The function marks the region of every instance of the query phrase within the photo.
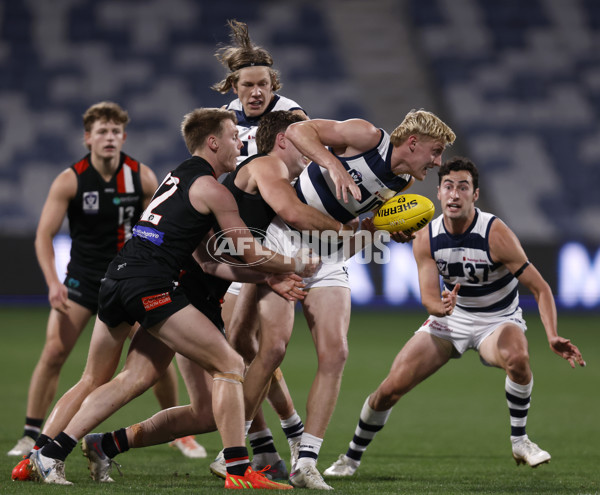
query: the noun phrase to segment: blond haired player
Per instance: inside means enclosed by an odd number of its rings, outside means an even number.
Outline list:
[[[333,218],[336,232],[362,213],[375,209],[385,201],[411,185],[414,179],[421,180],[426,176],[427,170],[440,165],[443,150],[456,139],[453,131],[433,113],[422,110],[409,112],[391,135],[364,120],[354,119],[345,121],[309,120],[293,124],[287,129],[285,137],[313,162],[300,174],[294,189],[281,189],[281,204],[286,205],[299,200]],[[324,481],[316,466],[324,435],[336,403],[348,349],[346,338],[350,315],[350,291],[346,265],[336,247],[313,276],[306,280],[308,293],[302,303],[305,316],[308,321],[317,354],[318,366],[308,399],[305,425],[290,480],[294,486],[316,489],[332,489]],[[256,409],[262,401],[265,389],[273,372],[283,360],[293,327],[294,309],[292,304],[284,301],[271,291],[259,286],[259,314],[261,330],[258,352],[246,375],[245,390],[247,407]],[[267,230],[270,248],[291,255],[302,246],[289,242],[292,221],[286,208],[275,209],[277,215]]]

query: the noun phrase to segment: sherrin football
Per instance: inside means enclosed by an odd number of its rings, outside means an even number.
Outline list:
[[[426,197],[415,194],[405,194],[396,196],[388,200],[382,205],[373,219],[374,226],[380,230],[385,230],[392,233],[401,231],[408,235],[419,230],[428,224],[434,216],[435,210],[433,202]]]

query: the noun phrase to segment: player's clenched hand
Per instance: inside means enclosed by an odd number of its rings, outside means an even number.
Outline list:
[[[66,313],[69,308],[68,291],[66,286],[61,283],[50,285],[49,290],[49,297],[48,295],[49,302],[52,308],[62,313]]]
[[[306,285],[300,276],[295,274],[273,274],[268,276],[266,282],[274,291],[282,297],[288,300],[293,301],[303,300],[306,294],[306,293],[303,289]]]
[[[442,293],[442,303],[444,311],[444,315],[448,316],[451,315],[455,307],[458,294],[458,292],[460,289],[460,284],[456,284],[452,291],[449,291],[445,289]]]
[[[570,340],[557,336],[550,340],[550,348],[558,355],[562,357],[569,362],[572,368],[575,368],[575,361],[582,367],[586,366],[586,362],[584,361],[581,353],[576,345],[572,344]]]

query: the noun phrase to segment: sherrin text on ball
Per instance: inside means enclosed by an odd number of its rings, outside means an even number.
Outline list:
[[[374,226],[380,230],[385,230],[389,232],[402,232],[408,235],[419,230],[428,224],[435,214],[435,207],[431,200],[423,196],[415,194],[404,194],[395,196],[384,203],[377,212],[373,219]]]

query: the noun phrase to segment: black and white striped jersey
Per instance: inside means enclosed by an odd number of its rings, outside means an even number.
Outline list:
[[[429,224],[431,254],[436,263],[446,289],[451,291],[457,283],[461,284],[457,300],[457,307],[465,311],[504,314],[512,314],[519,306],[518,281],[505,265],[493,261],[490,256],[489,239],[490,228],[496,217],[489,213],[476,209],[476,214],[472,224],[465,233],[458,235],[450,235],[444,227],[442,214]]]
[[[342,157],[336,156],[361,190],[361,202],[357,201],[349,194],[349,203],[344,203],[343,198],[337,199],[335,187],[328,170],[313,162],[301,173],[295,185],[296,191],[300,200],[343,223],[347,222],[366,212],[373,210],[384,202],[397,194],[409,184],[411,176],[407,174],[396,175],[392,172],[390,161],[393,147],[390,142],[390,137],[385,131],[381,130],[381,138],[377,146],[370,150],[352,157]]]

